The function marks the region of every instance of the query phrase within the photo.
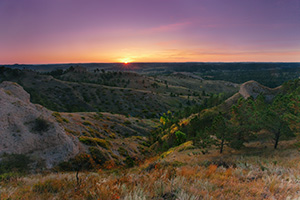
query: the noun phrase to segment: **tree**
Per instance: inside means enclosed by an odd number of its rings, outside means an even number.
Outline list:
[[[226,120],[222,115],[220,112],[219,115],[214,118],[212,125],[210,129],[211,133],[216,137],[215,143],[219,148],[220,149],[220,153],[224,152],[223,151],[224,146],[228,140],[229,141],[231,139],[230,136],[230,130],[228,122],[226,122]]]
[[[267,109],[263,117],[264,124],[263,122],[263,124],[265,129],[269,130],[273,135],[274,145],[274,149],[277,149],[278,144],[281,137],[283,136],[290,137],[288,136],[293,136],[293,133],[289,126],[288,121],[286,116],[288,115],[288,107],[287,107],[289,100],[286,96],[278,96],[273,102]]]
[[[231,140],[231,146],[234,148],[238,149],[242,147],[244,142],[248,140],[249,138],[254,136],[252,132],[258,131],[260,126],[260,119],[255,106],[255,101],[254,103],[253,98],[249,97],[247,100],[240,98],[237,104],[232,107],[231,112],[231,117],[230,122],[232,123],[233,127],[233,132],[236,136]]]

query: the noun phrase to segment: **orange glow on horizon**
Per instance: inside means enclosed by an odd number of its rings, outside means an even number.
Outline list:
[[[119,60],[126,65],[130,63],[131,61],[132,63],[132,60],[128,58],[124,58],[124,59]]]
[[[145,50],[141,49],[140,52],[133,50],[125,53],[116,51],[109,51],[103,52],[99,49],[96,50],[83,52],[71,51],[69,55],[61,53],[62,50],[58,52],[48,51],[45,53],[38,52],[22,54],[16,54],[13,56],[7,56],[5,61],[0,62],[0,64],[42,64],[72,63],[113,63],[117,62],[126,65],[135,62],[208,62],[299,62],[299,56],[300,51],[295,50],[293,51],[286,51],[284,50],[276,52],[269,51],[255,52],[244,52],[240,53],[239,51],[231,50],[218,50],[210,49],[206,54],[205,50],[186,49],[182,50],[178,49],[164,50],[149,49]],[[18,59],[14,59],[15,55]]]

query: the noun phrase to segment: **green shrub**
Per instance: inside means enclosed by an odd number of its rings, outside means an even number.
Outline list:
[[[9,181],[13,178],[16,178],[22,175],[23,174],[21,174],[18,172],[5,172],[7,173],[0,174],[0,181]]]
[[[58,165],[58,169],[64,171],[77,171],[88,170],[92,170],[97,168],[97,166],[95,162],[89,154],[83,153],[81,154],[79,154],[73,158],[66,162],[63,162]]]
[[[61,117],[60,113],[57,112],[53,112],[52,115],[53,116],[57,118],[57,117]]]
[[[69,123],[69,120],[65,118],[62,118],[63,122],[68,123]]]
[[[88,131],[91,135],[93,137],[101,137],[101,133],[100,135],[99,131],[97,131],[97,130],[90,127],[88,127]]]
[[[81,134],[79,132],[70,130],[71,129],[65,128],[65,132],[72,134],[76,136],[79,136]]]
[[[106,149],[110,149],[108,148],[112,145],[109,142],[103,139],[98,138],[94,138],[85,136],[80,136],[79,139],[79,141],[85,144],[90,146],[94,146],[98,145]]]
[[[124,162],[125,162],[127,168],[130,168],[134,166],[135,164],[135,162],[133,158],[129,156],[127,156]]]
[[[84,125],[88,126],[86,125],[92,125],[92,123],[88,121],[84,121],[83,124]]]
[[[99,112],[97,112],[93,117],[94,119],[99,120],[102,118],[103,118],[103,114]]]
[[[179,145],[185,142],[186,140],[186,134],[180,131],[176,131],[175,133],[177,146],[178,145]]]
[[[57,122],[61,123],[66,122],[64,123],[69,123],[69,120],[64,118],[60,115],[61,114],[57,112],[53,112],[52,115],[53,116],[55,117]]]
[[[4,174],[10,172],[14,172],[23,173],[28,172],[30,168],[29,165],[32,162],[29,157],[23,154],[6,154],[1,157],[0,168],[0,174]]]
[[[93,159],[97,164],[101,164],[101,165],[105,163],[107,161],[107,157],[106,156],[103,152],[96,147],[90,147],[89,150],[91,155]]]

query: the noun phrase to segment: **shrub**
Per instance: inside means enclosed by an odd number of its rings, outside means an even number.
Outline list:
[[[109,149],[110,145],[111,146],[110,142],[103,139],[96,138],[96,141],[98,145],[106,149]]]
[[[83,124],[84,125],[88,126],[86,125],[92,125],[92,123],[88,121],[84,121]]]
[[[107,157],[106,156],[102,151],[95,147],[90,147],[89,150],[91,155],[93,159],[97,164],[101,164],[102,165],[107,161]]]
[[[119,147],[118,151],[120,154],[121,155],[126,157],[127,155],[128,157],[128,151],[122,147]]]
[[[180,131],[176,131],[175,133],[177,145],[179,145],[185,142],[186,140],[186,134]]]
[[[60,163],[58,167],[60,170],[67,171],[75,171],[88,170],[92,170],[97,168],[97,166],[95,162],[89,154],[81,153],[83,154],[79,154],[74,158],[70,159],[68,162],[64,162]]]
[[[57,122],[61,123],[66,122],[64,123],[69,123],[69,120],[66,119],[61,116],[60,113],[56,112],[53,112],[52,115],[53,116],[55,117]]]
[[[69,120],[65,118],[62,118],[63,122],[68,123],[69,123]]]
[[[0,174],[2,174],[10,172],[15,172],[24,173],[30,170],[29,165],[32,162],[29,157],[23,154],[6,154],[2,156],[2,159],[0,163]]]
[[[95,138],[84,136],[80,136],[79,139],[79,141],[87,145],[94,146],[98,145],[106,149],[109,149],[109,147],[111,144],[107,141],[103,139]]]
[[[135,162],[133,158],[129,156],[127,156],[124,162],[125,162],[126,166],[126,167],[130,168],[134,166],[135,164]]]
[[[123,124],[127,125],[131,125],[131,122],[128,120],[127,120],[123,122],[125,123]]]
[[[38,118],[34,121],[34,125],[32,129],[35,132],[39,132],[39,133],[48,131],[50,126],[48,122],[49,121],[47,121],[44,119],[40,117]]]
[[[11,91],[5,90],[5,93],[11,96],[12,95]]]
[[[61,117],[60,113],[57,112],[53,112],[52,115],[53,116],[57,118],[57,117]]]
[[[99,112],[97,112],[93,117],[94,119],[99,120],[102,118],[103,118],[103,114]]]
[[[76,136],[79,136],[81,134],[79,132],[71,130],[67,128],[65,128],[65,132],[72,134]]]
[[[0,174],[0,181],[9,181],[13,178],[16,178],[20,176],[20,173],[16,172],[8,172],[6,173]]]

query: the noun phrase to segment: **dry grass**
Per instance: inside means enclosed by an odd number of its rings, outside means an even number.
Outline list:
[[[80,184],[76,183],[75,173],[51,173],[47,175],[32,175],[15,179],[1,183],[0,191],[1,199],[94,199],[125,199],[129,200],[140,199],[187,199],[191,200],[196,199],[294,199],[300,197],[300,156],[298,150],[294,149],[288,149],[274,152],[270,149],[258,155],[254,154],[250,155],[234,154],[216,157],[213,153],[209,156],[198,154],[187,156],[196,149],[178,152],[176,154],[179,158],[190,157],[190,161],[186,158],[184,163],[178,164],[178,161],[168,161],[159,157],[153,158],[138,167],[126,170],[111,170],[105,171],[80,173]]]

